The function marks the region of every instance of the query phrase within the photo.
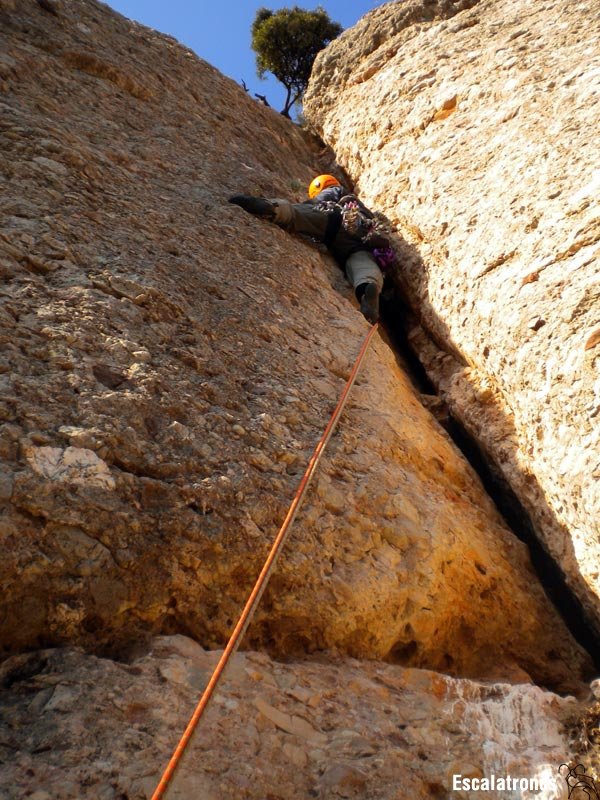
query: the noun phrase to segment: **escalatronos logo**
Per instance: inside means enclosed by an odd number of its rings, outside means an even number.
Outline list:
[[[566,784],[568,792],[568,800],[600,800],[600,789],[592,777],[586,774],[586,768],[580,763],[575,765],[564,763],[558,768],[558,776],[547,773],[543,776],[529,777],[517,777],[509,775],[497,775],[493,773],[485,777],[464,776],[460,774],[453,774],[452,779],[452,791],[462,791],[482,793],[512,792],[516,791],[537,793],[542,792],[549,792],[553,798],[559,789],[558,784],[561,777]],[[564,797],[563,791],[559,796]]]
[[[564,778],[568,788],[568,796],[569,800],[600,800],[600,790],[590,776],[585,774],[586,770],[582,764],[578,764],[573,767],[565,763],[560,766],[559,771],[560,775]]]

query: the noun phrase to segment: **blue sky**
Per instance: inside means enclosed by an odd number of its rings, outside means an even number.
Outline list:
[[[253,0],[168,0],[108,0],[107,4],[121,14],[162,32],[172,35],[222,72],[238,82],[245,81],[251,94],[257,92],[265,95],[273,107],[280,111],[283,106],[286,92],[277,81],[270,76],[264,81],[259,80],[256,74],[255,55],[250,46],[250,28],[258,8],[265,7],[274,10],[295,5],[311,10],[321,5],[333,20],[348,28],[367,12],[383,4],[383,0],[306,0],[273,2]]]

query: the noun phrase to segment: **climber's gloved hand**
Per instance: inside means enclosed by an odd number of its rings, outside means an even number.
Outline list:
[[[265,219],[273,219],[275,216],[275,205],[264,198],[241,194],[232,196],[227,201],[239,206],[249,213]]]

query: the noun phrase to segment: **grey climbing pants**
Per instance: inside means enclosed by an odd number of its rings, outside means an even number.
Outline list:
[[[306,204],[293,204],[286,200],[280,199],[272,199],[271,201],[275,206],[275,215],[274,222],[281,227],[291,232],[302,233],[323,241],[326,232],[328,221],[328,215]],[[350,253],[345,259],[345,270],[348,280],[354,288],[366,283],[375,283],[381,291],[383,284],[383,275],[372,254],[365,250]]]
[[[372,254],[367,251],[359,251],[350,255],[346,260],[345,269],[348,280],[355,289],[362,284],[367,283],[376,283],[380,292],[384,283],[383,275]]]

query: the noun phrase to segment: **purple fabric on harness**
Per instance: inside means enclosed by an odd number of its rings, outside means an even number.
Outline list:
[[[373,249],[372,253],[379,267],[384,270],[393,264],[396,258],[394,250],[390,247]]]

